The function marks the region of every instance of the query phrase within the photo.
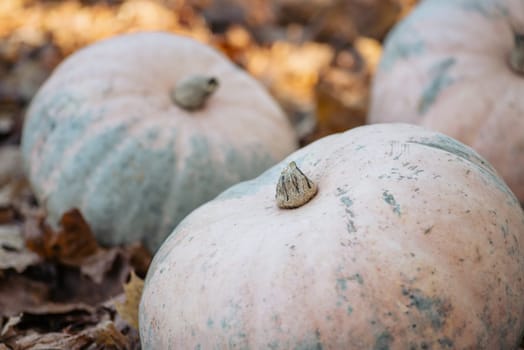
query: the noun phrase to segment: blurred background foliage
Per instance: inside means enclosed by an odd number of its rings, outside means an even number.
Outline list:
[[[362,124],[367,111],[370,80],[381,53],[381,42],[393,25],[415,5],[416,0],[130,0],[82,0],[68,1],[46,0],[2,0],[0,4],[0,122],[0,138],[10,143],[18,142],[23,111],[33,95],[52,70],[64,57],[92,42],[122,33],[146,30],[162,30],[190,36],[219,49],[237,64],[261,81],[277,99],[299,131],[302,143],[308,143],[322,136]]]

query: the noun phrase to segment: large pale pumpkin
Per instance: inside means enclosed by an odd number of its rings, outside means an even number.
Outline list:
[[[186,217],[159,249],[148,273],[140,307],[140,333],[144,349],[508,349],[515,349],[524,325],[524,215],[518,201],[489,164],[471,149],[444,135],[411,125],[384,124],[356,128],[344,133],[326,137],[298,151],[257,178],[234,186]]]
[[[23,130],[22,148],[29,179],[38,198],[46,208],[51,222],[56,222],[64,212],[73,207],[79,208],[103,244],[115,244],[144,240],[148,247],[155,249],[181,218],[234,183],[254,177],[293,151],[297,144],[294,132],[282,111],[260,84],[213,49],[190,39],[165,33],[140,33],[120,36],[96,43],[74,54],[63,62],[41,88],[31,103]]]
[[[372,100],[369,117],[369,122],[405,122],[416,123],[445,133],[471,146],[489,161],[502,176],[519,199],[524,203],[524,0],[425,0],[388,35],[384,48],[383,56],[374,80],[372,90]]]

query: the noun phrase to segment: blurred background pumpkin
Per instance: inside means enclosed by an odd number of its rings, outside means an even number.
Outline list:
[[[388,35],[378,70],[374,78],[369,123],[394,121],[416,123],[445,133],[471,146],[490,161],[522,202],[524,202],[524,2],[507,0],[427,0],[421,4]]]
[[[112,245],[142,241],[153,252],[180,220],[191,211],[235,183],[254,177],[296,149],[297,138],[288,120],[279,107],[260,84],[213,49],[189,38],[160,32],[145,32],[116,36],[89,46],[72,54],[57,68],[32,100],[26,116],[21,143],[28,178],[38,200],[45,210],[50,224],[57,226],[63,214],[74,208],[80,209],[101,244]]]

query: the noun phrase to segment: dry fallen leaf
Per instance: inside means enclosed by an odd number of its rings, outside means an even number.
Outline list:
[[[30,350],[87,349],[98,349],[119,350],[138,349],[136,345],[132,347],[131,341],[117,329],[112,321],[108,320],[104,320],[96,325],[87,328],[80,332],[56,332],[40,333],[32,331],[18,333],[10,337],[4,335],[0,338],[9,346],[17,350]]]
[[[24,173],[23,169],[21,153],[19,146],[13,145],[7,145],[0,147],[0,188],[1,188],[11,181],[17,179],[22,178]]]
[[[105,349],[123,350],[127,349],[128,339],[117,329],[112,321],[104,321],[92,329],[88,329],[85,331],[83,333],[89,336],[98,345]]]
[[[89,277],[93,281],[98,284],[102,283],[102,282],[108,271],[110,271],[113,266],[119,257],[121,253],[119,249],[99,249],[96,253],[89,256],[82,260],[82,263],[78,265],[82,274]]]
[[[13,270],[5,270],[0,278],[0,317],[9,317],[17,315],[24,311],[32,309],[44,304],[49,299],[51,287],[41,279],[49,279],[53,278],[53,270],[45,264],[40,272],[39,269],[28,271],[23,274],[17,273]],[[35,275],[36,278],[30,278],[29,275]],[[45,271],[46,267],[49,271]]]
[[[140,278],[132,270],[130,280],[124,285],[125,297],[126,298],[124,303],[115,303],[115,307],[120,316],[130,325],[136,329],[138,329],[139,324],[138,321],[138,313],[140,300],[142,293],[144,285],[144,281]]]
[[[49,299],[60,297],[60,293],[52,288],[54,278],[48,278],[46,282],[40,282],[38,287],[27,274],[12,274],[0,282],[0,320],[7,318],[0,336],[0,343],[4,343],[16,349],[42,349],[38,347],[32,347],[37,344],[48,348],[65,349],[87,348],[96,345],[96,349],[139,349],[138,333],[129,324],[121,319],[114,308],[114,296],[121,296],[123,280],[119,281],[118,293],[114,292],[101,298],[94,297],[92,288],[83,298],[85,302],[49,301]],[[72,287],[68,285],[69,293],[69,299],[78,299],[79,293],[72,291]],[[98,293],[108,294],[104,286],[97,285]],[[85,279],[82,283],[77,282],[73,285],[80,290],[84,288]],[[17,287],[25,281],[33,284],[24,284],[24,290]],[[69,278],[65,276],[60,278]]]
[[[44,315],[48,318],[60,318],[72,313],[84,312],[91,315],[93,306],[106,301],[122,293],[124,284],[131,270],[139,271],[140,275],[144,276],[151,260],[151,254],[139,243],[124,247],[100,248],[91,233],[88,225],[77,210],[72,210],[63,216],[59,229],[54,230],[44,223],[44,217],[39,211],[29,212],[30,216],[25,217],[24,233],[25,243],[31,250],[25,248],[20,226],[15,225],[7,226],[4,231],[0,230],[0,276],[0,319],[22,313],[26,315]]]
[[[48,67],[42,66],[39,61],[26,59],[18,62],[16,64],[6,79],[0,80],[0,96],[9,96],[16,100],[29,101],[48,76],[49,72]]]
[[[81,266],[83,261],[88,257],[97,253],[100,248],[89,226],[78,209],[72,209],[63,215],[59,224],[60,226],[56,231],[41,218],[39,223],[42,233],[38,232],[32,232],[33,236],[26,237],[26,243],[29,248],[46,259],[55,261],[72,266]]]
[[[17,337],[16,340],[12,339],[6,339],[7,344],[17,350],[47,350],[70,349],[82,349],[90,344],[90,339],[83,334],[75,335],[69,335],[69,334],[53,332],[54,333],[41,334],[34,332],[29,332],[21,337]]]
[[[382,52],[382,47],[379,41],[371,38],[359,37],[354,41],[354,46],[357,51],[363,59],[367,66],[371,74],[374,74],[379,63]]]
[[[33,252],[29,251],[25,246],[24,239],[22,235],[22,231],[19,225],[12,224],[10,225],[0,225],[0,270],[13,269],[19,273],[23,272],[27,267],[39,263],[41,260],[39,256]]]
[[[13,327],[15,326],[21,321],[22,317],[19,315],[16,316],[8,317],[6,322],[2,325],[2,328],[0,332],[0,337],[7,337],[12,336],[13,332]]]

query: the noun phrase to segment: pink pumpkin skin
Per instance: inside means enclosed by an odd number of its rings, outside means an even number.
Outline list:
[[[524,215],[516,199],[492,168],[469,148],[444,135],[410,125],[385,124],[362,127],[324,138],[298,151],[257,178],[234,186],[192,213],[177,227],[155,256],[147,277],[140,307],[140,332],[143,349],[511,349],[516,347],[524,325]],[[279,209],[275,202],[275,188],[282,169],[291,161],[295,161],[303,172],[319,186],[317,195],[297,209]]]
[[[391,32],[386,41],[382,59],[373,82],[371,107],[368,119],[369,123],[400,122],[415,123],[446,134],[472,147],[490,162],[501,175],[520,201],[524,201],[524,71],[519,73],[510,67],[509,58],[511,51],[515,49],[516,34],[524,35],[524,2],[516,0],[428,0],[423,2]]]

